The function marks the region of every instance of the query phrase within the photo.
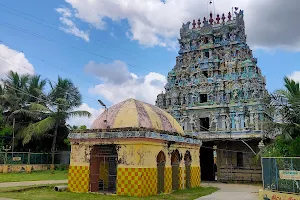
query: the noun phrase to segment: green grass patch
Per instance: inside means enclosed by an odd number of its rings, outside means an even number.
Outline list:
[[[56,170],[52,173],[49,169],[48,171],[39,171],[28,173],[24,172],[12,173],[4,173],[6,174],[0,173],[0,183],[3,182],[11,182],[30,181],[49,180],[66,180],[68,176],[68,172],[66,170],[64,171]]]
[[[213,187],[201,187],[184,190],[175,191],[174,193],[170,194],[163,194],[155,196],[147,197],[143,198],[133,197],[129,197],[113,195],[107,195],[91,193],[74,193],[65,191],[63,192],[58,192],[54,191],[53,186],[49,187],[45,187],[26,189],[27,188],[19,189],[17,188],[14,190],[9,189],[5,191],[1,191],[0,197],[6,197],[18,199],[23,200],[30,200],[34,199],[39,200],[39,199],[48,200],[59,200],[57,199],[72,200],[76,199],[85,200],[94,200],[98,199],[105,200],[117,200],[134,199],[139,200],[137,199],[150,200],[193,200],[199,197],[207,195],[212,193],[218,190],[217,188]]]

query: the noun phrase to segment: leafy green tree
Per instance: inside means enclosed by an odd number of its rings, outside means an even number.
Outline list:
[[[82,125],[78,128],[81,130],[86,130],[87,129],[86,125]]]
[[[57,84],[54,85],[50,82],[51,90],[48,96],[49,101],[47,106],[37,103],[32,103],[29,108],[30,112],[26,112],[33,117],[40,116],[41,120],[35,123],[30,124],[29,126],[22,131],[23,144],[27,143],[34,137],[40,137],[47,133],[52,132],[52,164],[54,164],[54,154],[56,146],[56,142],[58,131],[59,126],[66,126],[65,124],[67,119],[78,116],[81,117],[86,116],[90,117],[91,115],[88,111],[83,111],[73,110],[77,107],[80,106],[82,102],[81,100],[82,98],[79,92],[78,88],[75,87],[71,80],[58,77]]]
[[[279,90],[272,94],[270,107],[273,107],[273,111],[281,117],[281,122],[272,122],[270,126],[270,131],[275,132],[279,130],[281,133],[281,135],[277,136],[274,142],[266,146],[261,153],[265,156],[300,156],[300,87],[300,83],[286,77],[284,79],[285,85],[285,89]]]

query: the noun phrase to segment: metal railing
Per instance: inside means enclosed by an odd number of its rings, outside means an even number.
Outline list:
[[[43,153],[23,152],[0,152],[0,164],[51,164],[52,160],[52,154],[50,153]],[[59,153],[55,153],[54,162],[54,164],[61,164],[61,154]]]
[[[300,157],[264,157],[262,159],[263,181],[263,185],[264,189],[269,190],[283,192],[300,193]]]

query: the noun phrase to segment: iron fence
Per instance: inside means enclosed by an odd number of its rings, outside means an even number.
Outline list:
[[[268,158],[264,157],[266,158],[262,158],[263,180],[263,185],[264,189],[269,190],[283,192],[285,192],[300,193],[300,157],[272,157]]]
[[[13,152],[15,153],[9,152],[0,152],[0,164],[51,164],[52,162],[52,154],[50,153],[43,153],[23,152]],[[64,159],[66,157],[62,158],[61,153],[55,153],[54,160],[54,164],[62,164],[62,159]]]

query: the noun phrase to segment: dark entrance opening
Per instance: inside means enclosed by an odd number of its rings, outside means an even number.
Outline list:
[[[243,157],[243,153],[241,152],[237,152],[237,166],[239,167],[243,167],[244,165],[243,159],[244,161]]]
[[[214,143],[212,142],[203,142],[203,144],[201,148],[200,149],[200,157],[201,175],[201,180],[204,181],[215,181],[214,162],[213,147]]]
[[[179,170],[180,156],[179,151],[177,149],[172,153],[171,158],[172,174],[172,190],[178,190],[179,188]]]
[[[209,131],[209,118],[200,118],[200,131]]]
[[[209,52],[205,52],[205,54],[204,54],[206,58],[209,58]]]
[[[92,147],[91,153],[90,170],[91,168],[90,175],[90,191],[93,192],[104,192],[115,193],[116,191],[117,166],[117,153],[115,145],[97,145]]]
[[[190,188],[191,186],[191,181],[190,183],[191,177],[191,163],[192,159],[189,151],[186,151],[184,158],[186,171],[186,188]]]
[[[158,194],[163,193],[164,191],[164,175],[166,159],[165,154],[161,151],[160,151],[157,157],[157,172],[158,170],[157,175],[158,175],[157,179],[158,177],[157,181],[158,179],[157,186],[157,190]]]
[[[200,103],[204,103],[207,102],[207,94],[200,94]]]

